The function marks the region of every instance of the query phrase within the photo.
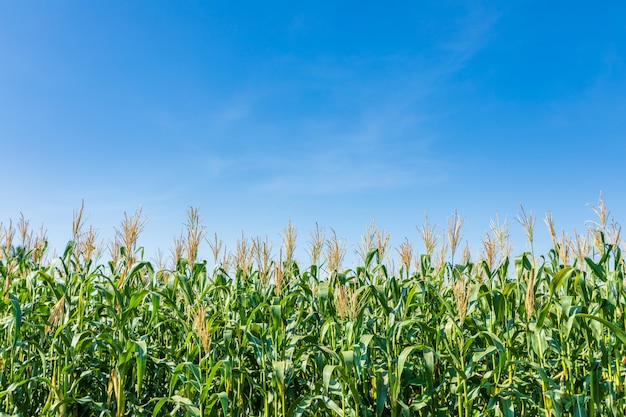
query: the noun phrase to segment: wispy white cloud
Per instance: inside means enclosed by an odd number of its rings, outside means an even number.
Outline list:
[[[493,33],[493,29],[502,16],[502,12],[488,10],[477,3],[470,6],[468,13],[464,15],[453,23],[455,28],[449,36],[443,38],[436,46],[444,52],[450,61],[461,65],[470,59],[486,45]]]
[[[442,90],[448,89],[450,75],[458,70],[488,42],[490,32],[500,16],[476,7],[458,21],[442,42],[432,45],[436,53],[417,56],[400,53],[384,56],[359,56],[339,57],[330,55],[302,58],[290,56],[275,57],[257,69],[259,73],[271,73],[276,65],[288,65],[292,72],[281,72],[282,78],[256,75],[211,106],[205,121],[211,149],[201,149],[204,159],[201,163],[211,179],[231,180],[251,192],[335,194],[344,192],[381,189],[406,189],[451,181],[452,163],[434,149],[438,138],[437,124],[448,115],[433,106]]]
[[[283,126],[280,134],[285,136],[296,131],[293,146],[282,151],[275,149],[264,150],[256,145],[254,152],[239,148],[234,152],[205,156],[206,168],[214,178],[229,179],[250,192],[268,192],[299,195],[303,193],[322,194],[333,194],[345,192],[384,189],[401,189],[439,183],[448,179],[447,166],[441,158],[431,155],[428,148],[433,139],[420,133],[412,119],[401,112],[397,118],[387,115],[364,122],[349,121],[338,127],[333,123],[315,123],[301,121],[295,125]]]
[[[434,166],[430,161],[415,161],[410,167],[396,166],[386,163],[373,164],[372,161],[365,161],[361,164],[352,162],[338,161],[334,163],[316,164],[312,161],[305,160],[297,166],[286,167],[282,171],[268,177],[254,186],[254,191],[298,195],[335,195],[353,192],[383,190],[395,190],[422,185],[431,185],[446,180],[446,173],[439,167]]]

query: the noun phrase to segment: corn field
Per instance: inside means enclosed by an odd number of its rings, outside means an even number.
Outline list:
[[[461,244],[462,219],[455,212],[443,234],[427,222],[418,228],[425,250],[419,255],[408,240],[391,249],[388,234],[371,225],[359,245],[360,263],[344,270],[345,242],[317,227],[308,241],[309,266],[295,261],[296,231],[289,223],[277,255],[268,239],[241,237],[234,252],[227,252],[219,238],[208,239],[196,208],[188,210],[188,221],[167,262],[146,260],[137,238],[146,224],[139,211],[123,220],[108,248],[99,248],[94,228],[84,228],[81,209],[74,214],[72,237],[60,257],[50,255],[44,230],[34,233],[23,218],[0,225],[0,283],[4,286],[0,303],[0,416],[301,416],[624,416],[626,408],[626,313],[625,269],[619,225],[609,219],[601,199],[597,220],[585,234],[556,234],[551,214],[545,217],[554,247],[540,256],[531,251],[512,254],[506,223],[494,222],[484,239],[481,253],[475,261]],[[533,248],[535,217],[522,209],[518,220]],[[198,257],[198,246],[207,241],[213,253],[215,267]]]

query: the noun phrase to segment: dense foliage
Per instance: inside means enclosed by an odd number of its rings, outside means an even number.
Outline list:
[[[135,250],[136,234],[142,228],[138,217],[126,218],[107,263],[96,262],[92,234],[81,231],[80,217],[75,221],[74,237],[60,257],[45,260],[46,240],[31,238],[22,230],[22,246],[12,244],[13,230],[4,226],[5,245],[0,256],[0,277],[4,286],[0,303],[0,415],[37,416],[161,416],[289,416],[312,415],[368,416],[495,416],[534,415],[557,416],[622,416],[626,407],[624,384],[626,377],[626,298],[624,264],[615,226],[610,234],[605,223],[593,229],[578,254],[573,250],[575,242],[555,239],[555,248],[541,257],[528,252],[509,257],[503,244],[499,257],[490,252],[488,238],[484,255],[474,263],[465,256],[461,264],[453,262],[459,224],[451,223],[447,255],[431,253],[428,224],[421,230],[428,251],[415,257],[408,245],[398,248],[400,268],[392,270],[384,234],[376,230],[364,243],[362,264],[353,269],[339,269],[342,248],[336,238],[313,241],[311,266],[304,268],[292,259],[295,233],[286,228],[286,254],[274,260],[265,240],[241,241],[232,263],[217,260],[214,269],[195,259],[203,231],[192,209],[187,231],[169,268],[142,259],[141,250]],[[532,244],[532,218],[523,217],[525,226]]]

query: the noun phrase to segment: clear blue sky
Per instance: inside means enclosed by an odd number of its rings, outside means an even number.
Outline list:
[[[290,218],[299,231],[298,246],[302,251],[316,222],[348,240],[351,254],[371,219],[390,232],[395,245],[407,237],[422,249],[415,226],[423,223],[424,213],[443,228],[455,207],[465,219],[464,234],[476,254],[492,217],[508,217],[517,252],[525,249],[520,226],[514,221],[520,203],[537,214],[537,245],[549,240],[542,218],[550,208],[559,228],[583,230],[600,192],[617,221],[626,219],[625,166],[626,146],[626,2],[505,2],[314,2],[0,1],[0,144],[1,166],[0,221],[24,215],[34,227],[44,222],[53,246],[60,252],[70,235],[72,213],[84,198],[89,223],[98,229],[102,241],[110,239],[124,212],[132,213],[140,204],[150,221],[140,241],[151,257],[158,247],[168,252],[182,227],[187,206],[199,206],[210,234],[218,233],[231,249],[243,229],[248,237],[267,235],[278,249],[281,229]]]

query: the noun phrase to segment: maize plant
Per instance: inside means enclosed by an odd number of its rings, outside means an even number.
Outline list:
[[[187,230],[177,242],[170,266],[147,261],[136,239],[144,224],[140,211],[124,219],[104,263],[95,246],[93,230],[81,226],[82,209],[74,216],[73,235],[60,257],[48,256],[45,235],[31,235],[23,218],[16,237],[12,222],[0,227],[0,283],[0,416],[377,416],[623,416],[626,409],[626,276],[618,225],[602,220],[584,236],[556,237],[551,216],[546,219],[555,245],[547,254],[533,253],[533,216],[523,211],[520,217],[532,251],[512,254],[505,227],[498,223],[485,238],[483,254],[472,261],[467,251],[456,264],[462,219],[454,212],[446,239],[427,223],[420,230],[426,250],[419,255],[407,238],[398,249],[400,270],[396,272],[386,233],[371,225],[359,248],[360,264],[342,268],[345,246],[333,230],[330,240],[316,227],[308,266],[294,259],[296,233],[290,222],[277,256],[266,239],[241,239],[234,254],[226,253],[216,236],[213,246],[214,266],[197,256],[205,232],[196,209],[190,209]]]

